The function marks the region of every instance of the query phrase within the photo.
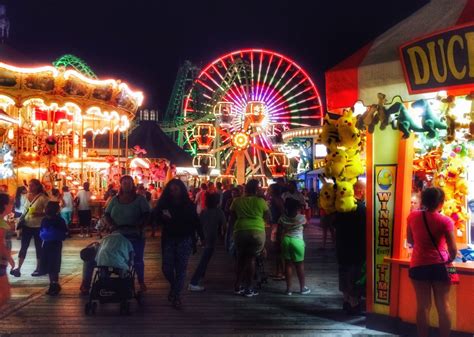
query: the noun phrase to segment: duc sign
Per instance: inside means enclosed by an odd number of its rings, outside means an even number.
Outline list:
[[[418,39],[401,46],[400,51],[401,60],[409,93],[412,94],[472,86],[474,82],[474,22],[467,25],[453,28],[449,30]]]

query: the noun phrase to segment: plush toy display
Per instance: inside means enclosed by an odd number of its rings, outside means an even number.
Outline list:
[[[465,158],[467,158],[467,151],[462,144],[455,144],[452,146],[446,146],[443,154],[441,163],[439,170],[434,174],[433,185],[442,188],[445,193],[445,202],[442,213],[452,218],[455,223],[458,237],[463,237],[465,232],[468,215],[467,211],[464,206],[466,203],[466,197],[468,194],[468,184],[466,178],[466,165]]]
[[[320,137],[320,142],[328,148],[328,152],[331,150],[335,149],[337,145],[339,142],[339,138],[338,131],[336,127],[336,122],[332,120],[329,116],[330,115],[326,115],[324,119],[325,120]]]
[[[349,182],[337,182],[336,186],[335,207],[337,212],[351,212],[357,210],[356,198],[355,200],[354,193],[353,184]]]
[[[361,131],[356,127],[357,120],[353,115],[352,109],[345,110],[336,122],[326,115],[325,120],[326,122],[323,127],[320,140],[327,148],[327,155],[325,159],[325,177],[333,180],[337,188],[335,199],[327,197],[324,201],[325,205],[322,209],[331,208],[328,202],[332,202],[337,212],[349,212],[355,210],[356,206],[354,195],[353,186],[357,181],[358,176],[365,172],[365,167],[360,155],[362,146],[362,142]],[[325,193],[330,193],[328,190],[330,185],[326,184],[323,186]]]
[[[341,145],[347,148],[355,148],[361,146],[361,137],[360,130],[356,126],[357,119],[353,117],[352,110],[344,110],[343,115],[337,120],[336,125],[337,130],[339,135]]]
[[[358,176],[362,175],[365,171],[364,165],[362,160],[359,154],[359,151],[347,151],[348,157],[346,161],[346,164],[344,168],[344,178],[348,181],[349,181],[353,184],[355,184]]]
[[[335,211],[335,195],[334,184],[329,182],[325,182],[321,188],[319,200],[320,200],[320,207],[328,214],[334,213]]]
[[[326,177],[333,178],[337,180],[342,173],[346,165],[347,159],[347,155],[345,151],[341,149],[337,149],[326,156],[325,161],[325,173]]]
[[[453,220],[458,231],[462,232],[457,235],[464,233],[465,230],[467,217],[465,208],[461,206],[458,200],[451,199],[444,202],[442,213],[449,217]]]

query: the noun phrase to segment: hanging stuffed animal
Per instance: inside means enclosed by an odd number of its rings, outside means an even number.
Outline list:
[[[461,237],[463,232],[464,234],[467,219],[468,219],[466,210],[462,206],[459,201],[454,199],[450,199],[445,201],[444,205],[442,210],[443,214],[449,217],[453,220],[458,231],[462,232],[457,234]]]
[[[342,175],[345,180],[355,184],[358,176],[364,174],[365,170],[363,162],[360,156],[359,150],[348,150],[346,152],[348,156],[346,162]]]
[[[427,100],[421,99],[412,103],[412,107],[422,109],[422,124],[423,130],[427,132],[427,136],[430,138],[434,138],[438,136],[438,130],[447,130],[447,125],[443,122],[440,119],[432,110],[430,105]]]
[[[354,192],[353,185],[349,182],[338,182],[336,185],[336,196],[335,207],[337,212],[351,212],[356,210],[357,208],[356,200],[354,196]]]
[[[338,132],[340,143],[343,146],[347,148],[358,148],[361,144],[361,137],[360,130],[356,126],[357,121],[353,114],[351,109],[347,109],[349,110],[344,110],[343,115],[338,119],[336,123],[336,127]]]
[[[335,124],[336,122],[331,119],[328,114],[327,114],[324,119],[325,120],[320,137],[320,142],[325,145],[328,149],[328,153],[335,149],[339,141],[338,131]]]
[[[325,159],[325,173],[326,177],[331,177],[336,179],[340,176],[343,171],[347,161],[347,155],[345,151],[341,149],[336,149],[327,155]]]
[[[334,184],[329,182],[325,182],[322,187],[320,193],[319,202],[320,200],[320,207],[328,214],[334,213],[336,211],[335,206],[335,195]]]

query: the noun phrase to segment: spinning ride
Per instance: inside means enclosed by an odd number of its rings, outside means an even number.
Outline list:
[[[194,84],[184,100],[184,116],[187,142],[195,157],[194,164],[200,175],[210,175],[210,169],[218,168],[222,176],[234,176],[240,184],[250,177],[260,179],[265,185],[267,177],[284,176],[288,162],[286,156],[278,151],[276,144],[281,143],[281,133],[286,130],[308,126],[322,125],[323,109],[318,90],[306,72],[292,60],[280,54],[271,51],[258,49],[248,49],[233,52],[220,57],[205,67],[195,79]]]
[[[59,67],[47,66],[32,68],[21,68],[0,62],[0,181],[8,185],[21,184],[25,180],[35,177],[41,179],[47,189],[63,184],[78,185],[84,181],[90,181],[92,186],[97,189],[106,186],[108,179],[115,174],[119,174],[119,166],[114,174],[112,167],[119,165],[119,160],[112,156],[113,141],[109,147],[109,157],[101,156],[86,141],[85,136],[89,134],[95,135],[108,133],[111,137],[114,133],[124,132],[129,129],[130,122],[143,99],[142,93],[130,90],[126,83],[112,79],[102,80],[91,78],[96,75],[79,59],[70,54],[54,62]]]

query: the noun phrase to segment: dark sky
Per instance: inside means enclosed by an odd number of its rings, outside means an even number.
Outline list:
[[[324,71],[333,66],[374,38],[428,2],[428,0],[382,0],[378,1],[358,0],[332,1],[322,0],[303,1],[291,0],[155,0],[93,0],[60,1],[52,0],[0,0],[7,5],[7,13],[11,22],[9,45],[35,59],[49,62],[66,53],[71,53],[85,60],[101,78],[108,77],[120,78],[145,93],[145,106],[154,107],[165,110],[178,68],[186,58],[199,65],[204,65],[222,54],[242,48],[262,48],[274,50],[290,57],[306,69],[324,94]]]

